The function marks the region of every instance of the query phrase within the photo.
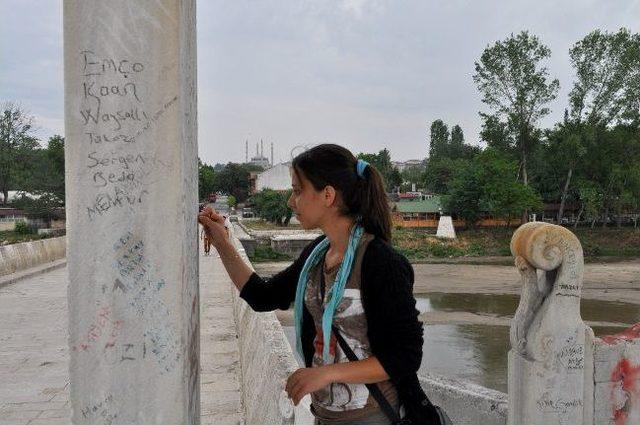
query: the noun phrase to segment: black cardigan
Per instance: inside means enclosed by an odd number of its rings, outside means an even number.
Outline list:
[[[418,319],[418,312],[415,307],[416,302],[413,294],[414,272],[408,260],[382,239],[375,237],[368,245],[363,257],[361,275],[361,295],[363,306],[367,320],[368,336],[372,353],[378,359],[397,389],[402,404],[414,404],[423,394],[417,376],[422,358],[423,332],[422,324]],[[240,296],[256,311],[271,311],[277,309],[287,310],[294,301],[299,276],[306,260],[314,248],[325,236],[323,235],[308,245],[293,264],[266,281],[253,273],[242,289]],[[307,367],[311,366],[314,349],[315,327],[311,316],[305,305],[303,310],[302,341],[305,363]]]

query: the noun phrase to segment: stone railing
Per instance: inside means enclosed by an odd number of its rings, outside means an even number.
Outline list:
[[[241,389],[246,425],[278,424],[287,425],[313,425],[313,417],[310,411],[309,397],[305,397],[298,406],[294,407],[284,391],[284,385],[289,375],[299,367],[280,323],[273,312],[259,313],[255,312],[239,297],[236,289],[232,287],[235,319],[237,328],[241,368],[242,372]],[[248,263],[248,259],[238,239],[234,238],[235,246]]]
[[[445,410],[455,425],[503,425],[507,424],[508,404],[508,398],[507,394],[467,382],[443,376],[429,374],[419,377],[422,387],[432,402]]]
[[[509,356],[509,425],[565,424],[569,425],[640,424],[640,323],[620,334],[595,339],[592,329],[583,323],[580,313],[580,300],[583,281],[583,252],[578,239],[568,230],[560,226],[543,223],[529,223],[520,227],[512,237],[511,248],[520,272],[523,285],[520,303],[510,329],[511,349]]]
[[[21,271],[25,269],[43,264],[64,258],[66,254],[66,236],[51,238],[8,245],[0,246],[0,276],[6,275]]]

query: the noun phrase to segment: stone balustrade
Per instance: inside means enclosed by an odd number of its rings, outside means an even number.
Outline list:
[[[509,425],[566,424],[620,425],[640,423],[640,323],[619,334],[595,338],[592,329],[583,322],[580,313],[580,303],[584,265],[581,244],[572,232],[560,226],[536,222],[523,225],[512,235],[511,250],[521,275],[523,287],[519,305],[510,328],[511,350],[509,354]]]
[[[64,258],[66,254],[66,236],[39,240],[8,245],[0,246],[0,276],[8,275],[14,273],[33,267]]]

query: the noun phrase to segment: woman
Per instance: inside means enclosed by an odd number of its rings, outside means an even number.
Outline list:
[[[293,191],[288,203],[304,229],[320,228],[323,234],[305,248],[298,259],[290,266],[267,281],[263,280],[244,263],[229,240],[222,224],[222,217],[209,208],[199,215],[199,221],[210,235],[228,273],[245,301],[256,311],[287,310],[293,302],[296,328],[296,348],[304,358],[306,367],[297,370],[287,380],[286,391],[296,406],[305,395],[310,394],[317,424],[391,424],[390,414],[382,410],[365,384],[375,384],[391,407],[393,415],[406,413],[417,424],[432,424],[432,407],[421,390],[416,374],[422,358],[422,329],[412,292],[413,271],[409,261],[391,247],[391,223],[390,212],[381,176],[377,170],[364,161],[358,160],[346,149],[337,145],[327,144],[317,146],[297,156],[292,163],[291,172]],[[340,336],[359,360],[349,361],[338,340]]]

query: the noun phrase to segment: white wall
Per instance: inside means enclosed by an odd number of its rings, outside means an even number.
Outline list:
[[[269,188],[275,190],[287,190],[291,188],[291,178],[289,170],[290,166],[290,163],[281,163],[257,175],[256,184],[256,191],[261,191],[262,189]]]

